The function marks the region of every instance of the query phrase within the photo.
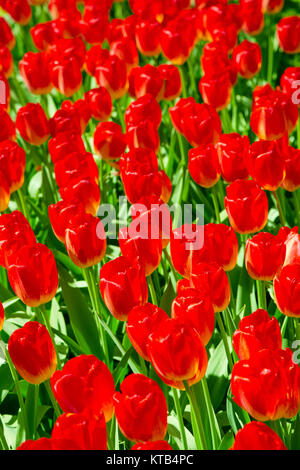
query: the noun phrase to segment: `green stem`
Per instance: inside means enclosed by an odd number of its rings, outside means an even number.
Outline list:
[[[286,225],[286,223],[284,215],[280,201],[278,195],[276,191],[271,192],[273,193],[276,203],[277,208],[279,213],[280,221],[281,225],[284,226]]]
[[[58,404],[53,393],[50,383],[50,381],[49,380],[44,382],[44,385],[48,394],[50,400],[54,409],[54,412],[57,419],[61,414],[62,414]]]
[[[21,188],[15,192],[15,195],[16,201],[20,211],[24,214],[25,218],[29,221],[29,216],[25,200],[23,193]]]
[[[184,71],[183,65],[178,67],[180,73],[182,86],[182,92],[183,98],[187,98],[188,94],[187,96],[186,81]]]
[[[61,370],[61,362],[59,357],[59,353],[57,349],[57,346],[55,342],[55,338],[52,329],[46,310],[44,305],[42,305],[38,307],[35,307],[35,310],[39,319],[39,321],[45,325],[48,331],[50,336],[56,353],[57,359],[57,368]]]
[[[258,307],[262,309],[267,310],[266,291],[265,287],[265,283],[264,281],[256,280],[257,293],[258,299]]]
[[[151,275],[149,276],[148,277],[148,285],[152,301],[153,304],[157,306],[158,306],[158,301],[155,289]]]
[[[212,438],[213,448],[216,449],[219,447],[221,440],[221,436],[219,427],[218,422],[216,418],[214,409],[211,400],[207,382],[206,377],[203,377],[199,384],[201,384],[207,410],[209,419]]]
[[[181,436],[181,440],[183,445],[183,450],[188,450],[188,447],[186,435],[183,418],[178,395],[178,392],[176,388],[172,387],[172,390],[173,396],[176,412],[178,419],[179,427]]]
[[[119,122],[122,128],[123,133],[124,133],[126,129],[123,113],[121,107],[120,102],[119,100],[115,100],[115,104],[118,116]]]
[[[179,277],[174,267],[170,256],[166,248],[163,251],[164,253],[171,270],[172,273],[174,277],[176,282],[179,280]]]
[[[190,402],[191,410],[194,414],[195,418],[195,426],[193,426],[193,431],[197,446],[200,450],[207,450],[207,447],[208,448],[202,421],[201,417],[195,396],[193,388],[190,387],[187,381],[184,381],[184,386]]]
[[[221,314],[220,312],[217,312],[216,315],[217,322],[219,327],[225,350],[228,361],[228,363],[231,371],[233,367],[233,361],[231,355],[230,349],[229,347],[227,335],[225,330],[224,325]]]
[[[191,54],[187,61],[188,71],[192,88],[194,95],[194,97],[197,97],[198,93],[194,71],[193,66],[191,62]]]
[[[269,15],[269,19],[268,40],[268,60],[267,79],[268,83],[272,86],[273,67],[274,51],[274,39],[273,28],[271,20],[271,15]]]
[[[300,227],[300,207],[298,199],[297,191],[293,191],[292,193],[294,206],[295,209],[297,222]]]
[[[212,198],[215,211],[216,218],[216,222],[219,224],[221,221],[220,216],[220,212],[219,207],[217,194],[215,186],[213,186],[212,189]]]

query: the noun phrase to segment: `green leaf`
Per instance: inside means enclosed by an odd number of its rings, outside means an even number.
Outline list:
[[[233,431],[236,434],[238,430],[242,428],[248,423],[251,421],[249,416],[247,412],[238,406],[233,400],[232,395],[230,387],[227,394],[226,408],[229,421]]]
[[[225,435],[223,438],[219,447],[218,450],[229,450],[232,446],[234,442],[234,436],[231,429]]]
[[[206,375],[211,397],[212,403],[215,410],[219,407],[223,400],[229,385],[228,368],[228,361],[226,355],[223,341],[220,341],[218,345],[212,354],[208,362],[208,366]]]
[[[169,280],[167,287],[163,294],[161,298],[159,307],[162,309],[169,315],[171,314],[171,306],[176,294],[173,287],[171,280]]]

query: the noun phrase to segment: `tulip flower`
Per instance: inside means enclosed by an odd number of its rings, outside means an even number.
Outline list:
[[[5,313],[4,308],[1,302],[0,303],[0,332],[3,328],[5,317]]]
[[[125,113],[125,120],[126,128],[135,127],[141,122],[148,120],[158,129],[160,125],[162,117],[161,109],[156,99],[150,94],[146,94],[132,102],[128,107]]]
[[[16,131],[14,122],[12,120],[7,112],[0,106],[0,142],[1,142],[8,139],[13,140],[15,140],[16,136]]]
[[[265,424],[260,422],[253,422],[248,423],[241,429],[239,429],[235,437],[235,440],[231,450],[269,450],[273,451],[282,450],[287,450],[286,446],[283,443],[279,436],[269,427]]]
[[[300,106],[299,91],[300,73],[300,67],[288,67],[284,72],[280,80],[280,85],[283,92],[291,97],[293,103],[298,105],[298,107]]]
[[[184,389],[183,381],[187,381],[190,386],[200,381],[207,369],[207,353],[199,335],[195,329],[189,325],[181,323],[178,319],[168,319],[161,324],[159,328],[150,335],[147,350],[150,360],[156,372],[164,382],[173,387],[180,389]]]
[[[161,35],[161,46],[162,52],[166,58],[170,61],[175,65],[181,65],[185,63],[188,58],[196,40],[197,33],[195,25],[191,22],[185,21],[178,19],[179,20],[173,19],[175,20],[169,22],[163,29]]]
[[[32,451],[36,450],[41,451],[41,450],[45,451],[60,450],[80,450],[80,448],[76,446],[74,442],[64,439],[58,439],[44,438],[45,437],[37,439],[36,441],[31,440],[27,440],[22,443],[17,449],[19,451]]]
[[[218,181],[220,177],[220,170],[217,152],[213,144],[206,145],[208,146],[203,145],[189,150],[189,161],[188,168],[192,178],[198,184],[202,187],[209,188],[213,187]]]
[[[112,112],[112,101],[109,92],[103,87],[99,87],[88,91],[85,95],[85,99],[87,102],[91,112],[92,117],[98,121],[103,122],[108,120]]]
[[[164,91],[162,99],[165,100],[173,100],[180,96],[182,92],[182,86],[180,73],[177,67],[173,65],[169,64],[162,64],[157,67],[164,81],[164,85],[163,87]]]
[[[118,41],[112,42],[110,46],[110,53],[117,56],[126,63],[127,70],[128,74],[131,70],[131,69],[139,65],[139,58],[137,48],[134,41],[128,38],[123,38]]]
[[[267,232],[262,232],[253,236],[252,238],[247,240],[245,251],[245,265],[248,273],[253,279],[269,281],[273,280],[277,273],[278,273],[284,262],[286,250],[285,245],[281,239]]]
[[[30,20],[32,15],[31,10],[31,8],[28,0],[10,0],[5,2],[2,6],[2,7],[11,17],[15,22],[20,24],[21,25],[26,25],[28,24]]]
[[[95,216],[98,210],[100,203],[101,196],[99,187],[98,183],[96,183],[94,177],[93,179],[89,178],[81,179],[76,178],[75,180],[71,179],[67,186],[62,187],[58,190],[63,200],[68,203],[82,203],[87,213]]]
[[[150,360],[147,353],[147,347],[150,334],[157,329],[159,329],[160,325],[163,321],[168,319],[168,315],[161,309],[156,306],[149,303],[147,303],[141,306],[135,306],[129,313],[126,325],[126,331],[132,345],[139,355],[148,361]]]
[[[11,335],[8,342],[8,352],[15,367],[23,379],[32,384],[39,384],[49,379],[55,372],[57,364],[57,359],[53,343],[46,327],[38,322],[33,321],[29,321],[21,328],[16,329]]]
[[[262,10],[262,0],[241,0],[240,4],[241,12],[241,16],[243,20],[243,29],[245,33],[251,35],[256,36],[263,30],[264,26],[264,16]]]
[[[213,306],[210,298],[208,294],[205,290],[198,290],[190,286],[189,280],[182,280],[177,282],[177,295],[172,304],[172,318],[178,319],[182,323],[188,324],[196,329],[205,347],[210,339],[213,333],[215,322],[215,316]]]
[[[73,262],[78,266],[82,268],[86,268],[98,264],[104,257],[106,250],[106,237],[104,227],[102,223],[98,218],[93,216],[90,214],[79,214],[71,219],[65,230],[65,244],[68,254]]]
[[[100,291],[103,299],[107,307],[113,316],[119,320],[123,321],[127,319],[129,313],[134,306],[140,306],[145,304],[148,299],[148,290],[145,273],[141,266],[137,264],[131,264],[127,258],[121,256],[105,264],[100,271]]]
[[[231,225],[236,232],[244,234],[254,233],[263,229],[267,222],[268,214],[268,200],[266,194],[255,182],[251,181],[236,180],[226,188],[225,207]]]
[[[129,149],[140,148],[149,149],[155,152],[159,152],[160,143],[160,139],[158,131],[154,124],[147,120],[140,123],[139,125],[130,127],[127,128],[126,136]]]
[[[7,140],[0,143],[0,171],[6,175],[7,181],[9,188],[10,194],[22,187],[24,181],[25,165],[25,152],[17,143]]]
[[[158,101],[162,99],[164,92],[164,82],[162,77],[158,69],[150,64],[148,64],[142,67],[137,67],[131,70],[129,77],[129,92],[131,96],[139,98],[146,94],[150,94]]]
[[[51,251],[43,244],[36,243],[31,245],[25,245],[19,249],[11,259],[7,272],[9,281],[12,288],[16,295],[27,305],[31,307],[35,307],[48,302],[55,296],[58,286],[58,276],[57,269],[54,257]]]
[[[231,84],[235,86],[237,79],[237,72],[233,63],[229,58],[229,54],[228,47],[224,41],[218,40],[220,41],[213,41],[206,44],[203,49],[203,53],[201,57],[201,64],[204,76],[211,77],[217,76],[223,73],[229,76]]]
[[[232,341],[233,347],[240,360],[248,360],[258,352],[264,349],[273,350],[282,348],[282,341],[280,327],[279,323],[274,317],[270,318],[267,311],[262,309],[259,309],[242,319],[239,324],[239,328],[233,335]]]
[[[115,391],[114,380],[107,366],[93,355],[80,355],[67,361],[62,370],[56,371],[51,379],[51,386],[55,397],[63,411],[67,413],[80,413],[87,409],[91,411],[96,416],[100,417],[103,411],[107,423],[112,417],[114,409],[113,402],[113,396]]]
[[[141,54],[145,56],[157,56],[161,51],[160,40],[161,26],[159,22],[148,19],[142,19],[136,23],[135,32],[135,36],[137,47]]]
[[[232,371],[231,386],[234,401],[251,415],[255,419],[262,421],[275,420],[283,418],[289,419],[296,415],[299,409],[300,399],[300,371],[299,366],[292,361],[292,351],[288,349],[284,350],[278,349],[263,349],[254,354],[247,360],[241,360],[235,364]]]
[[[226,272],[234,269],[237,263],[238,251],[239,250],[237,237],[232,227],[229,227],[224,224],[215,224],[211,223],[204,226],[204,243],[207,253],[207,260],[214,262],[224,269]]]
[[[283,155],[285,167],[285,176],[283,181],[281,185],[285,190],[292,192],[297,190],[300,186],[300,174],[299,170],[300,156],[300,149],[296,149],[290,146],[288,146],[285,151]]]
[[[50,0],[49,3],[48,8],[51,15],[53,19],[57,19],[60,15],[64,9],[70,10],[71,11],[76,8],[76,0]]]
[[[68,184],[76,179],[89,179],[94,182],[98,184],[99,182],[99,171],[96,163],[92,154],[87,152],[80,153],[78,152],[74,152],[67,155],[66,157],[55,164],[55,177],[58,187],[64,187],[68,185]]]
[[[176,229],[171,234],[170,250],[173,266],[184,278],[189,278],[191,270],[192,262],[199,262],[204,260],[207,255],[207,251],[204,244],[204,232],[202,227],[194,224],[184,224],[183,226]]]
[[[0,72],[4,74],[6,78],[10,78],[13,72],[13,68],[14,66],[12,54],[8,47],[6,46],[1,47],[0,45]]]
[[[263,189],[272,191],[276,191],[283,181],[285,176],[285,163],[278,145],[275,141],[259,141],[252,144],[249,149],[247,161],[247,166],[252,179]]]
[[[227,107],[230,102],[231,98],[231,90],[232,86],[230,76],[228,72],[224,73],[221,71],[213,76],[209,76],[205,75],[200,79],[199,86],[199,90],[204,102],[205,103],[211,106],[218,111],[219,111]]]
[[[253,77],[260,71],[262,63],[262,55],[260,46],[256,43],[245,40],[235,47],[233,51],[232,58],[234,64],[239,74],[244,78],[249,79]]]
[[[99,416],[95,416],[91,413],[86,412],[82,413],[65,413],[59,416],[55,423],[51,436],[51,440],[57,441],[66,440],[71,443],[73,447],[82,450],[107,450],[107,436],[105,420],[103,414]]]
[[[67,97],[73,96],[81,87],[82,83],[82,76],[79,62],[75,58],[71,58],[65,59],[60,57],[59,59],[51,61],[50,68],[50,74],[51,80],[55,88],[63,95]]]
[[[48,206],[48,213],[51,225],[54,233],[57,238],[64,244],[65,238],[65,234],[67,226],[71,219],[79,215],[85,215],[84,206],[80,203],[68,203],[64,201],[59,201],[58,203],[54,204]]]
[[[6,214],[2,214],[0,217],[0,265],[6,268],[8,268],[12,261],[17,251],[25,245],[34,245],[36,241],[34,233],[27,220],[20,211],[13,211],[12,213]]]
[[[40,51],[46,52],[49,49],[50,45],[54,43],[60,36],[60,31],[57,22],[53,21],[49,21],[47,22],[38,24],[34,26],[30,29],[31,38],[36,48]]]
[[[263,0],[263,11],[264,11],[270,14],[275,14],[281,11],[284,5],[284,0]]]
[[[9,186],[7,182],[6,176],[1,172],[0,173],[0,212],[7,210],[10,200],[10,193]]]
[[[134,445],[131,449],[132,450],[162,450],[166,451],[168,450],[172,450],[172,447],[167,443],[169,442],[161,440],[159,441],[150,442],[142,443],[138,443]]]
[[[120,388],[122,392],[116,392],[114,396],[115,413],[118,424],[121,431],[126,438],[135,442],[140,442],[155,441],[164,439],[167,431],[167,407],[166,400],[162,391],[155,381],[140,374],[131,374],[122,381]]]
[[[97,125],[94,135],[94,144],[95,152],[104,160],[118,160],[124,152],[127,146],[126,137],[122,132],[122,129],[120,125],[116,123],[111,121],[112,122],[102,122]]]
[[[13,49],[15,45],[15,38],[9,25],[5,19],[4,17],[0,17],[0,47],[8,47],[9,51]]]
[[[39,103],[29,103],[25,106],[21,107],[18,111],[16,119],[16,126],[24,140],[32,145],[38,146],[44,143],[48,140],[50,133],[49,126],[49,122],[45,113],[42,107]]]
[[[196,264],[192,259],[190,279],[191,286],[197,289],[205,289],[212,303],[215,312],[220,312],[226,309],[229,305],[231,293],[230,290],[230,285],[226,274],[222,268],[213,262],[201,262]]]
[[[274,280],[274,288],[276,303],[279,309],[284,315],[297,318],[300,316],[300,264],[295,263],[285,265],[282,269],[277,275]]]
[[[51,159],[54,165],[55,164],[66,156],[74,152],[85,153],[85,147],[82,139],[79,132],[79,134],[71,132],[59,132],[58,135],[49,140],[48,144],[48,148]]]
[[[277,27],[277,36],[279,45],[283,51],[289,54],[293,54],[300,51],[300,16],[291,16],[283,18],[278,22]]]
[[[102,63],[97,66],[95,73],[95,77],[99,86],[106,88],[110,94],[112,99],[118,99],[122,97],[126,93],[128,88],[127,71],[126,62],[115,55],[109,55]]]
[[[27,87],[31,93],[38,95],[42,95],[50,93],[53,87],[50,76],[49,59],[47,54],[43,52],[34,53],[32,52],[27,52],[19,63],[19,67],[20,73]]]
[[[64,60],[68,61],[69,60],[76,59],[81,69],[82,69],[85,61],[85,57],[86,51],[85,45],[83,41],[79,36],[75,38],[61,38],[57,40],[52,44],[50,46],[49,53],[51,61],[55,62],[56,61]]]
[[[250,143],[248,136],[242,136],[237,133],[231,133],[229,134],[222,134],[216,144],[216,149],[219,161],[222,178],[226,181],[230,183],[238,179],[248,179],[249,174],[246,165]]]

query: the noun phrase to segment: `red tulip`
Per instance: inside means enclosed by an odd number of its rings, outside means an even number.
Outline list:
[[[42,107],[39,103],[29,103],[25,106],[21,107],[18,111],[16,119],[16,126],[21,135],[24,140],[32,145],[38,146],[46,142],[50,135],[49,122],[45,113]]]
[[[203,53],[201,57],[201,62],[202,68],[204,75],[210,77],[214,77],[219,75],[223,73],[228,76],[229,74],[230,81],[232,85],[235,85],[237,78],[237,72],[232,61],[229,58],[229,54],[228,47],[224,41],[213,41],[206,44],[203,49]]]
[[[177,67],[171,64],[162,64],[157,67],[164,81],[164,88],[163,86],[164,91],[162,99],[165,100],[173,100],[180,96],[182,92],[182,86],[180,73]]]
[[[15,45],[15,38],[9,25],[5,19],[3,18],[5,17],[0,17],[0,47],[8,47],[9,51],[13,49]]]
[[[59,132],[56,137],[49,140],[48,144],[48,148],[51,159],[54,164],[63,159],[67,155],[74,152],[85,153],[85,147],[82,139],[79,132],[79,134],[71,132]]]
[[[293,264],[286,264],[283,268],[274,279],[274,288],[276,303],[279,309],[284,315],[297,318],[300,316],[300,264],[295,263]]]
[[[30,20],[32,15],[31,12],[31,8],[28,0],[7,0],[3,2],[2,3],[2,7],[11,17],[15,22],[20,24],[21,25],[26,25],[28,24]]]
[[[16,295],[28,306],[33,307],[49,302],[55,296],[58,286],[58,276],[57,269],[54,257],[51,251],[44,245],[38,243],[31,245],[25,245],[17,251],[10,261],[7,272],[9,281],[12,288]]]
[[[248,156],[246,161],[249,172],[253,180],[263,189],[272,191],[276,191],[283,181],[285,176],[285,164],[279,147],[275,141],[262,141],[255,142],[251,145],[248,152]]]
[[[129,75],[129,93],[134,97],[140,98],[146,94],[150,94],[159,101],[162,99],[164,92],[164,82],[162,77],[158,69],[150,64],[146,64],[148,65],[137,67],[132,69]]]
[[[101,417],[102,411],[107,422],[112,418],[114,409],[113,402],[113,395],[115,391],[114,380],[107,366],[93,355],[81,355],[67,361],[62,370],[56,371],[51,379],[51,386],[55,397],[63,411],[67,413],[80,413],[87,409],[91,411],[95,416]]]
[[[14,123],[7,112],[0,105],[0,142],[1,142],[8,139],[13,140],[15,140],[16,136],[15,124]]]
[[[125,95],[127,91],[128,87],[127,72],[126,62],[115,55],[109,55],[102,63],[97,66],[95,73],[95,77],[99,86],[103,86],[108,90],[110,94],[112,99],[118,99]]]
[[[112,101],[109,93],[104,87],[100,87],[88,91],[85,95],[85,99],[87,102],[91,112],[92,117],[97,120],[101,122],[108,120],[112,112]]]
[[[131,69],[139,65],[139,58],[137,48],[134,41],[128,38],[123,38],[118,41],[112,42],[110,46],[110,53],[119,57],[120,59],[125,61],[127,68],[127,72],[129,73]]]
[[[52,433],[51,440],[66,440],[72,443],[73,446],[81,450],[107,450],[107,437],[105,420],[103,414],[99,416],[96,416],[91,413],[65,413],[59,416],[59,417],[55,423]]]
[[[31,440],[27,440],[22,443],[16,450],[23,451],[32,451],[37,450],[41,451],[41,450],[45,451],[60,450],[80,450],[80,448],[76,446],[74,442],[64,439],[40,438],[35,441]]]
[[[172,450],[172,447],[167,443],[169,442],[161,440],[159,441],[150,442],[142,443],[138,443],[134,445],[131,449],[132,450],[162,450],[166,451],[168,450]]]
[[[78,134],[79,136],[85,132],[88,123],[91,116],[89,107],[85,100],[79,100],[73,103],[67,100],[62,103],[61,108],[54,115],[49,121],[51,134],[53,138],[59,134],[70,132],[68,133]]]
[[[48,206],[48,213],[51,225],[54,233],[57,238],[64,244],[65,238],[65,233],[67,226],[71,219],[76,216],[85,214],[84,207],[81,203],[77,204],[75,203],[71,204],[63,201],[59,201],[58,203],[54,204]]]
[[[149,19],[141,19],[136,23],[135,32],[135,37],[137,46],[140,53],[147,57],[148,56],[157,56],[161,52],[160,39],[161,29],[161,25],[157,21]]]
[[[231,90],[232,86],[230,77],[229,73],[221,72],[212,77],[205,75],[200,79],[199,86],[199,90],[204,102],[219,111],[227,107],[230,102],[231,98]]]
[[[166,400],[162,391],[155,381],[140,374],[131,374],[125,378],[121,384],[121,392],[116,392],[114,396],[115,413],[118,424],[124,436],[128,439],[135,442],[140,442],[155,441],[164,439],[167,431],[167,407]]]
[[[51,62],[50,67],[50,74],[51,80],[55,88],[62,94],[67,97],[74,95],[81,87],[82,83],[82,76],[80,66],[78,62],[75,58],[63,59],[65,58],[60,58]]]
[[[47,22],[38,24],[34,26],[30,29],[30,33],[34,44],[36,48],[40,51],[44,51],[44,52],[48,50],[51,44],[52,44],[60,37],[61,31],[59,30],[57,22],[53,21],[49,21]]]
[[[119,232],[119,243],[122,255],[132,262],[140,264],[143,268],[146,276],[151,275],[158,267],[160,263],[162,254],[162,241],[157,237],[152,237],[151,232],[151,226],[148,226],[148,216],[145,214],[132,222],[128,228],[122,228]],[[144,227],[143,220],[146,226]]]
[[[254,99],[250,123],[251,128],[258,137],[263,140],[276,140],[284,136],[285,133],[290,134],[296,126],[299,115],[297,105],[290,100],[290,97],[279,91],[270,90],[269,93],[256,97],[254,94]]]
[[[201,186],[206,188],[210,188],[215,185],[218,181],[220,177],[220,171],[217,152],[213,144],[206,145],[208,146],[203,145],[190,150],[188,154],[189,156],[189,161],[188,168],[192,178],[195,182]]]
[[[207,261],[214,262],[224,269],[226,272],[234,269],[237,263],[238,253],[239,250],[237,237],[232,227],[220,223],[220,224],[209,223],[204,226],[204,243],[207,253]]]
[[[142,122],[136,126],[128,127],[126,134],[127,142],[129,149],[140,148],[149,149],[155,152],[159,152],[160,143],[160,139],[158,131],[154,124],[151,121],[147,120]]]
[[[71,179],[67,186],[62,187],[58,190],[63,200],[69,203],[82,203],[87,213],[95,216],[97,212],[100,202],[101,196],[99,187],[95,180],[90,178],[83,179]]]
[[[282,341],[280,327],[279,323],[274,317],[270,318],[267,311],[262,309],[259,309],[242,319],[239,324],[239,328],[233,335],[232,341],[233,347],[240,360],[248,360],[258,352],[264,349],[273,350],[282,348]]]
[[[226,309],[229,305],[231,293],[230,290],[230,285],[227,276],[222,267],[218,266],[217,263],[211,262],[202,262],[195,264],[192,259],[191,270],[191,274],[190,278],[191,286],[197,289],[205,289],[211,299],[213,306],[215,312],[220,312]]]
[[[128,107],[125,113],[125,118],[126,128],[137,126],[141,122],[149,120],[157,129],[159,127],[161,122],[162,116],[161,109],[156,99],[150,94],[146,94],[132,102]]]
[[[24,180],[25,165],[26,161],[25,152],[18,144],[9,140],[7,140],[0,143],[0,170],[6,177],[9,188],[10,194],[22,187]]]
[[[197,35],[197,31],[194,23],[183,19],[174,20],[169,22],[162,30],[161,35],[161,46],[162,52],[167,59],[176,65],[181,65],[185,63],[188,58],[195,43]]]
[[[76,1],[78,0],[50,0],[49,3],[48,8],[51,15],[54,19],[58,18],[62,12],[62,11],[66,9],[71,11],[75,9],[76,7]]]
[[[282,10],[282,9],[284,5],[284,0],[263,0],[263,11],[264,11],[270,14],[275,14]]]
[[[296,415],[299,409],[300,399],[300,367],[292,361],[292,351],[288,349],[284,350],[278,349],[264,349],[259,351],[247,360],[241,360],[235,364],[232,371],[231,386],[234,401],[256,419],[260,421],[275,420],[283,418],[289,419]]]
[[[291,54],[295,53],[300,52],[300,16],[291,16],[283,18],[278,22],[277,27],[277,34],[279,45],[285,52]]]
[[[92,154],[85,152],[81,153],[77,152],[69,153],[63,160],[58,161],[55,165],[55,176],[58,187],[64,187],[76,179],[89,179],[94,182],[98,184],[99,182],[99,171],[96,163]]]
[[[0,303],[0,332],[3,328],[5,317],[5,313],[4,308],[1,302]]]
[[[150,335],[147,351],[151,362],[155,370],[162,380],[169,385],[176,388],[184,389],[183,381],[187,381],[189,385],[193,385],[201,380],[205,373],[207,368],[207,354],[203,344],[199,335],[194,328],[175,319],[168,319],[161,324],[159,328]]]
[[[86,42],[93,45],[98,45],[102,44],[106,37],[108,33],[108,19],[107,15],[99,15],[95,15],[90,17],[91,18],[85,17],[80,22],[80,30]]]
[[[19,67],[20,73],[26,85],[30,92],[36,95],[44,95],[48,93],[52,90],[53,86],[51,82],[49,64],[49,59],[46,53],[42,52],[26,52],[23,58],[19,63]]]
[[[234,443],[231,450],[269,450],[273,451],[280,450],[287,450],[286,446],[283,443],[279,436],[270,428],[266,424],[259,422],[254,422],[254,421],[247,424],[241,429],[236,434]]]
[[[241,14],[243,21],[243,29],[245,33],[251,35],[255,36],[259,34],[263,30],[264,26],[264,16],[262,10],[262,0],[241,0],[240,5],[241,10]]]
[[[247,240],[245,252],[245,264],[249,275],[255,279],[268,281],[272,281],[282,266],[284,262],[286,250],[284,243],[281,239],[267,232],[262,232],[257,234],[251,239]]]
[[[14,66],[12,54],[7,46],[6,46],[1,47],[0,45],[0,72],[4,74],[6,78],[10,78],[13,72],[13,66]]]
[[[104,257],[106,250],[106,237],[104,227],[102,223],[98,218],[93,216],[90,214],[79,214],[72,219],[67,226],[65,232],[65,243],[68,254],[73,262],[73,263],[82,268],[86,268],[98,264]]]
[[[121,256],[105,264],[100,271],[100,291],[103,299],[107,307],[114,317],[122,321],[126,320],[129,313],[134,306],[140,306],[145,304],[148,299],[148,289],[144,271],[139,264],[134,265],[126,258]]]
[[[198,290],[190,286],[189,280],[182,280],[177,282],[177,295],[172,304],[172,318],[176,318],[182,323],[188,324],[196,329],[204,345],[207,345],[214,331],[215,317],[213,306],[208,294],[205,290]]]
[[[69,39],[61,38],[57,40],[52,44],[50,46],[49,54],[52,62],[58,61],[62,60],[66,62],[70,60],[76,59],[81,69],[82,69],[85,61],[86,49],[85,45],[83,40],[79,37]]]
[[[226,188],[225,207],[231,225],[236,232],[244,234],[254,233],[263,229],[267,222],[268,214],[268,200],[266,194],[255,182],[251,181],[236,180]]]
[[[300,78],[300,67],[288,67],[284,72],[280,80],[280,85],[283,92],[291,97],[293,103],[298,105],[299,108],[300,104],[299,90]]]
[[[53,343],[46,327],[38,322],[33,321],[29,321],[21,328],[16,329],[11,335],[8,342],[8,352],[15,367],[23,379],[32,384],[39,384],[49,379],[55,372],[57,364],[57,359]]]
[[[144,359],[148,361],[150,360],[148,356],[147,349],[150,334],[154,331],[159,328],[161,323],[168,318],[168,315],[161,309],[156,306],[149,303],[147,303],[141,306],[135,306],[129,313],[126,325],[126,331],[132,345],[139,355]]]
[[[1,172],[0,173],[0,212],[7,210],[10,200],[10,191],[8,183],[5,175]]]
[[[286,173],[285,172],[285,177],[281,185],[284,189],[291,192],[297,190],[300,186],[300,149],[296,149],[290,146],[287,146],[282,156],[284,160],[285,169]]]
[[[204,258],[207,254],[204,244],[205,243],[204,236],[204,231],[203,227],[192,224],[184,224],[183,226],[175,229],[171,234],[170,250],[173,266],[184,278],[189,278],[191,270],[192,262],[199,262],[204,260]]]
[[[260,71],[262,63],[262,55],[260,46],[256,43],[245,40],[238,45],[234,48],[232,56],[233,62],[239,74],[244,78],[249,79],[253,77]]]
[[[249,174],[246,165],[250,143],[248,136],[242,136],[237,133],[231,133],[229,134],[222,134],[216,144],[216,148],[217,152],[222,176],[224,180],[230,183],[238,179],[248,179]]]
[[[122,132],[122,129],[120,125],[114,122],[101,122],[96,128],[94,135],[94,145],[95,151],[102,159],[107,160],[118,160],[124,152],[127,146],[126,137]]]
[[[6,268],[10,265],[15,254],[24,244],[29,245],[34,245],[36,242],[34,233],[27,220],[21,212],[17,211],[13,211],[12,213],[6,214],[2,214],[0,217],[0,265]]]

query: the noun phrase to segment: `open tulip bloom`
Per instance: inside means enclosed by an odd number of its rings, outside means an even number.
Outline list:
[[[202,450],[300,450],[300,13],[298,0],[0,0],[0,450],[89,451],[147,451],[159,453]]]

